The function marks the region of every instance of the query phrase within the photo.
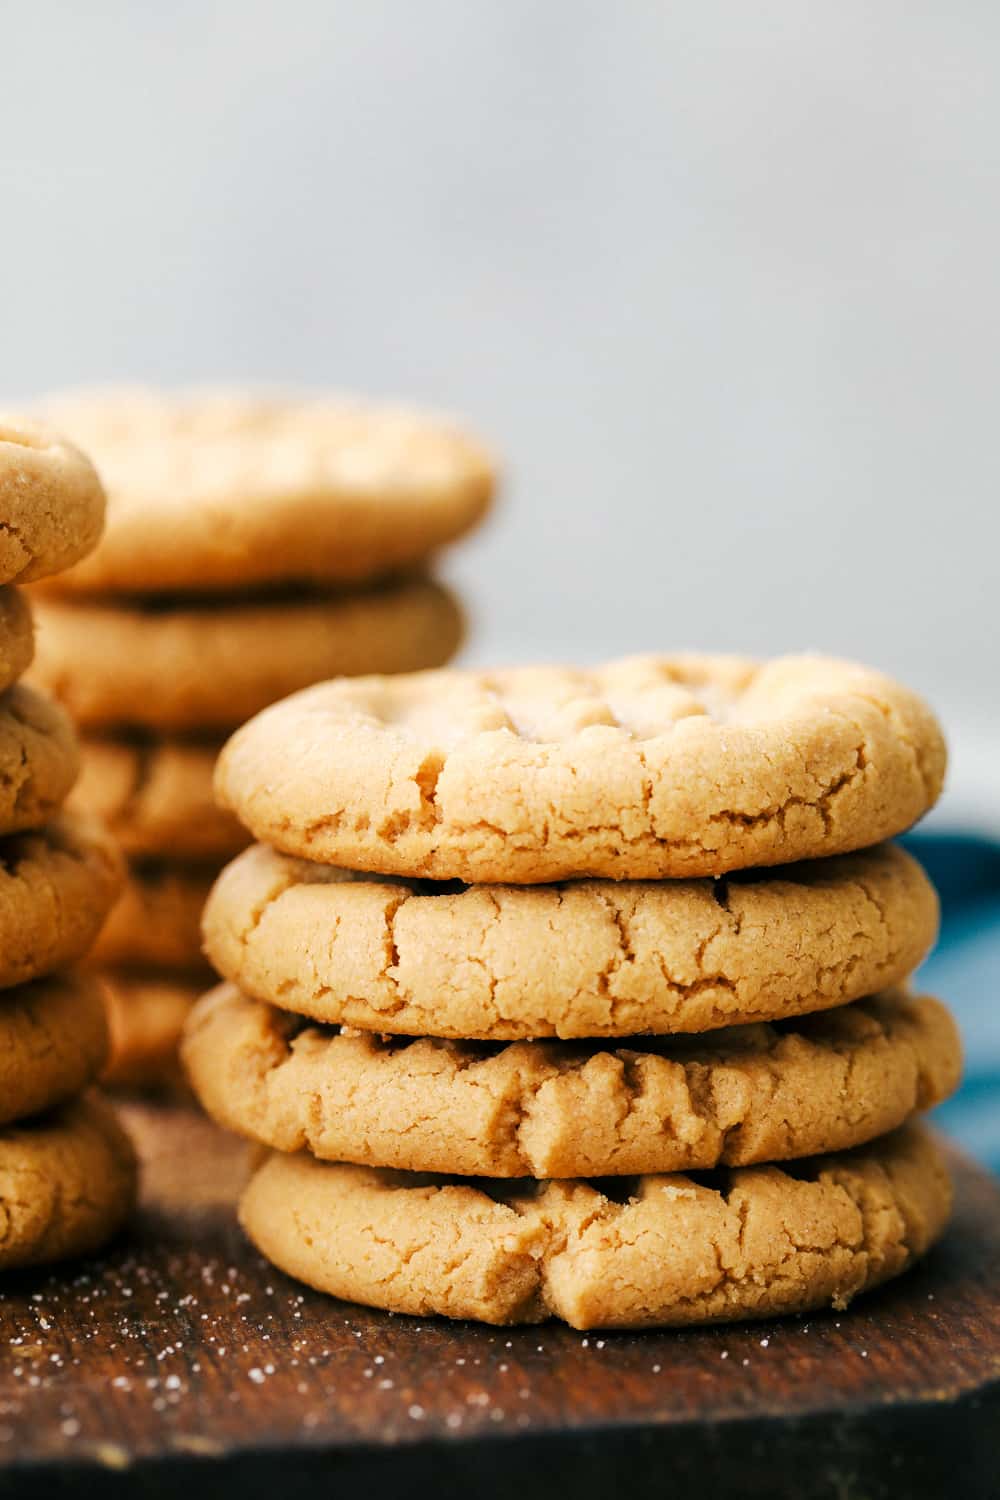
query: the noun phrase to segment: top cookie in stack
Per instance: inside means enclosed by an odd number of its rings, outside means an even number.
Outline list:
[[[86,955],[118,891],[121,874],[116,848],[100,826],[61,810],[78,770],[77,743],[65,711],[18,681],[32,660],[33,640],[31,611],[15,584],[45,577],[75,562],[93,547],[102,528],[105,500],[96,472],[80,451],[35,423],[0,418],[0,1223],[0,1268],[37,1264],[93,1249],[114,1232],[135,1200],[135,1166],[131,1146],[110,1110],[87,1090],[105,1063],[108,1041],[101,997],[94,985],[64,970]]]
[[[201,908],[217,866],[247,841],[241,828],[212,805],[211,772],[223,736],[274,699],[334,674],[391,673],[438,665],[450,659],[461,637],[461,613],[449,592],[414,569],[477,522],[489,506],[495,480],[491,460],[478,444],[443,421],[404,410],[329,398],[295,400],[206,391],[178,397],[128,390],[85,393],[47,402],[44,410],[93,455],[108,491],[108,525],[101,545],[76,567],[47,583],[36,599],[39,636],[34,678],[67,706],[84,729],[84,768],[76,800],[106,817],[131,858],[127,892],[101,937],[96,956],[116,977],[109,989],[118,1032],[117,1075],[138,1083],[155,1076],[172,1055],[179,1020],[203,971],[198,925]]]
[[[229,983],[202,1001],[189,1022],[184,1056],[197,1093],[217,1120],[279,1150],[255,1175],[241,1206],[247,1232],[279,1266],[335,1294],[401,1311],[519,1322],[557,1315],[580,1327],[693,1322],[836,1305],[902,1269],[938,1235],[949,1210],[949,1182],[931,1140],[907,1121],[955,1087],[961,1056],[954,1023],[939,1002],[900,989],[936,935],[937,899],[915,861],[882,841],[910,826],[939,796],[946,755],[937,722],[920,699],[878,674],[843,662],[794,656],[764,665],[729,658],[630,659],[593,672],[546,668],[341,681],[298,694],[246,724],[222,752],[215,781],[220,798],[261,841],[220,876],[205,913],[206,950]]]
[[[762,665],[733,657],[634,658],[594,671],[531,667],[496,673],[446,672],[329,683],[296,696],[243,728],[226,747],[215,782],[221,800],[260,838],[289,853],[378,873],[451,880],[532,883],[590,876],[642,880],[702,876],[847,852],[882,841],[907,828],[936,801],[943,782],[946,749],[934,716],[917,696],[872,670],[829,659],[791,656]]]

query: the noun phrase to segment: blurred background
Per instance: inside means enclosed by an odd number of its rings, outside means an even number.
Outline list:
[[[927,974],[959,1007],[970,1043],[970,1082],[946,1118],[974,1146],[1000,1164],[1000,851],[1000,725],[994,597],[1000,584],[996,414],[1000,334],[1000,16],[988,3],[803,5],[800,0],[699,0],[699,4],[408,0],[174,0],[169,6],[39,0],[4,10],[4,85],[0,95],[0,397],[9,402],[82,381],[140,379],[169,385],[222,378],[401,395],[464,414],[503,454],[509,483],[494,522],[446,567],[474,608],[468,660],[593,659],[625,651],[687,646],[761,653],[812,647],[869,660],[927,693],[944,718],[955,750],[949,793],[914,843],[944,887],[947,938]]]

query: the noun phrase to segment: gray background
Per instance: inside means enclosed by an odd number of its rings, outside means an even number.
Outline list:
[[[871,660],[926,690],[950,720],[957,747],[952,815],[1000,818],[996,777],[997,430],[1000,95],[1000,14],[993,4],[690,0],[687,4],[517,0],[59,3],[1,4],[4,64],[0,103],[0,395],[10,398],[92,378],[177,382],[232,377],[408,395],[466,414],[507,456],[507,498],[490,529],[447,564],[475,612],[470,658],[576,657],[682,645],[764,652],[814,646]]]

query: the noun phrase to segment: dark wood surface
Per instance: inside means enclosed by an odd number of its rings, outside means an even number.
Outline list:
[[[448,1493],[552,1495],[569,1484],[580,1494],[837,1497],[1000,1496],[1000,1189],[989,1175],[957,1156],[958,1210],[946,1239],[924,1266],[843,1314],[703,1331],[583,1335],[554,1325],[509,1331],[385,1316],[314,1295],[274,1271],[247,1247],[233,1221],[231,1201],[246,1168],[245,1151],[186,1108],[144,1105],[127,1111],[147,1162],[145,1200],[139,1223],[107,1256],[63,1270],[7,1278],[0,1294],[0,1495],[177,1495],[180,1490],[223,1497],[315,1495],[335,1483],[364,1484],[368,1496]]]

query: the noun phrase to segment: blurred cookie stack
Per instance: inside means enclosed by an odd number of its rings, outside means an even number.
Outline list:
[[[206,951],[227,982],[200,1001],[188,1023],[183,1054],[195,1091],[218,1122],[274,1149],[246,1187],[240,1217],[253,1242],[281,1269],[335,1295],[392,1310],[512,1323],[559,1317],[579,1328],[708,1322],[836,1307],[905,1269],[936,1240],[950,1213],[949,1176],[932,1138],[914,1118],[953,1090],[961,1068],[957,1029],[943,1005],[904,986],[936,936],[937,897],[907,853],[886,843],[930,808],[941,788],[946,753],[937,723],[920,699],[872,670],[821,658],[790,657],[762,665],[733,658],[651,657],[588,671],[534,667],[490,674],[449,671],[325,683],[257,715],[225,747],[215,774],[218,796],[260,840],[222,873],[205,911]]]
[[[93,958],[105,972],[114,1043],[110,1080],[143,1087],[171,1077],[181,1023],[207,974],[198,930],[202,906],[218,867],[247,841],[239,825],[213,805],[210,779],[217,750],[228,732],[274,699],[330,675],[401,671],[442,664],[454,654],[463,631],[459,606],[444,588],[418,572],[431,554],[472,527],[488,508],[495,480],[490,459],[478,445],[446,424],[408,411],[322,398],[295,401],[216,391],[176,397],[133,390],[84,393],[46,402],[43,412],[92,456],[108,493],[107,527],[100,547],[80,565],[44,585],[35,598],[39,642],[33,679],[60,699],[83,728],[83,773],[73,803],[104,816],[130,860],[126,892],[102,932]]]
[[[95,1249],[117,1230],[135,1201],[136,1175],[132,1147],[111,1110],[90,1087],[105,1065],[109,1042],[102,998],[94,982],[70,970],[89,950],[121,886],[121,866],[114,844],[97,823],[63,809],[80,764],[76,739],[65,711],[18,680],[32,662],[32,611],[17,587],[70,566],[97,544],[106,504],[97,474],[82,453],[35,422],[0,417],[0,1269],[44,1263]]]

